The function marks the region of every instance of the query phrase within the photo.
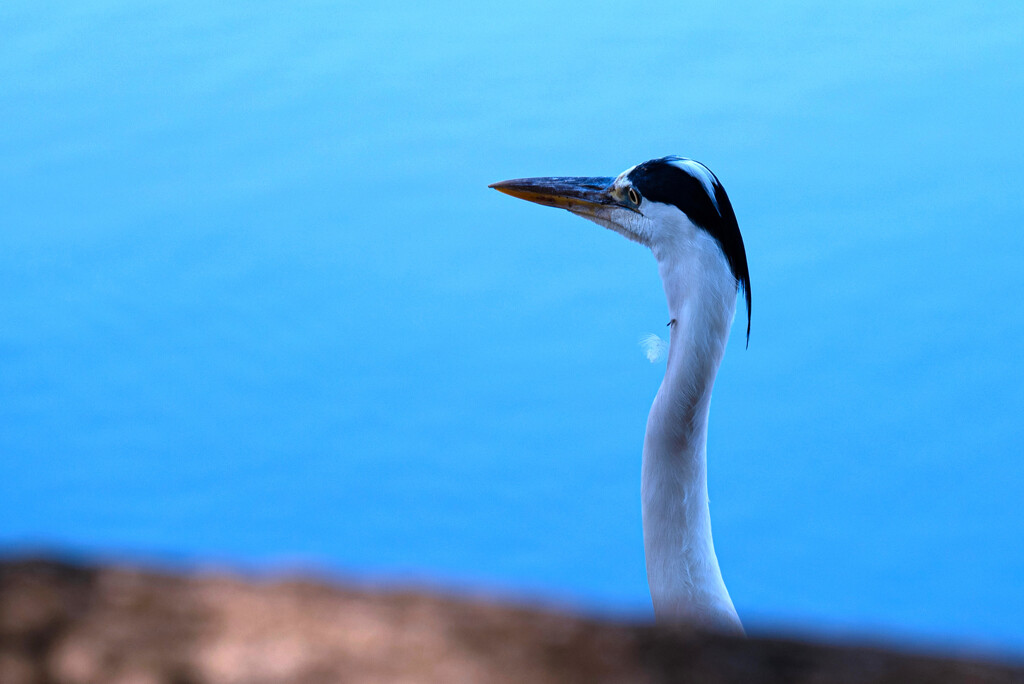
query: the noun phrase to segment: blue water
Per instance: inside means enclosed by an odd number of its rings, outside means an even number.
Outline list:
[[[754,308],[749,351],[737,326],[716,387],[708,446],[715,543],[735,604],[748,625],[1024,652],[1023,353],[1024,5],[949,2],[767,3],[518,3],[493,8],[486,3],[48,2],[9,0],[0,5],[0,539],[3,549],[48,548],[77,554],[274,570],[299,566],[371,581],[413,581],[565,604],[594,612],[649,617],[639,514],[639,455],[646,414],[664,368],[645,359],[636,341],[668,320],[653,259],[642,248],[569,214],[518,202],[486,188],[493,181],[529,175],[613,175],[639,161],[673,152],[703,160],[722,178],[736,208],[750,261]]]

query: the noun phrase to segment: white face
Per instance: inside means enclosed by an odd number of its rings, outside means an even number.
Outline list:
[[[626,176],[636,167],[630,167],[613,180],[608,192],[611,196],[626,206],[606,205],[601,206],[591,205],[584,205],[568,208],[571,212],[616,232],[631,240],[650,247],[652,231],[649,220],[644,215],[644,204],[649,205],[630,184]]]
[[[700,232],[678,207],[645,199],[627,178],[634,166],[619,175],[610,186],[609,194],[625,206],[581,206],[568,208],[572,213],[597,223],[653,250],[657,247],[695,239]]]
[[[686,214],[674,205],[653,201],[641,196],[627,178],[631,169],[624,172],[613,181],[608,191],[621,205],[586,205],[570,207],[569,211],[648,247],[658,261],[663,279],[671,278],[676,290],[689,291],[697,281],[721,290],[725,299],[735,298],[735,281],[720,245],[708,232],[695,225]]]
[[[587,207],[579,209],[569,209],[575,214],[616,232],[631,240],[647,246],[651,246],[649,237],[650,231],[649,221],[641,214],[626,208],[611,206],[603,206],[601,207]]]
[[[642,199],[637,211],[621,207],[612,206],[569,210],[576,214],[648,247],[659,257],[667,251],[683,250],[700,242],[702,246],[710,236],[693,224],[687,216],[675,206]]]

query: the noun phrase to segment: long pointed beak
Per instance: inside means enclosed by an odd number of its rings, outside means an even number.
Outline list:
[[[599,207],[620,206],[620,202],[607,191],[615,179],[610,177],[539,177],[509,180],[491,184],[490,187],[508,195],[546,206],[566,209],[574,213],[591,217]]]

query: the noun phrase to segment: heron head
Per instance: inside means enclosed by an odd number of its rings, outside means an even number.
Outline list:
[[[562,208],[623,235],[652,249],[659,261],[692,252],[697,244],[710,242],[719,248],[738,287],[742,287],[747,302],[749,338],[750,308],[750,281],[744,246],[733,209],[724,188],[713,173],[701,163],[690,159],[671,156],[648,161],[630,168],[615,177],[538,177],[504,181],[488,186],[512,196],[547,206]]]

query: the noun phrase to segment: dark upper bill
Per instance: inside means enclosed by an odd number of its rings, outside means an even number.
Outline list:
[[[540,177],[509,180],[491,184],[490,187],[508,195],[546,206],[566,209],[578,213],[586,213],[600,206],[613,206],[621,204],[607,191],[615,179],[610,177]]]

